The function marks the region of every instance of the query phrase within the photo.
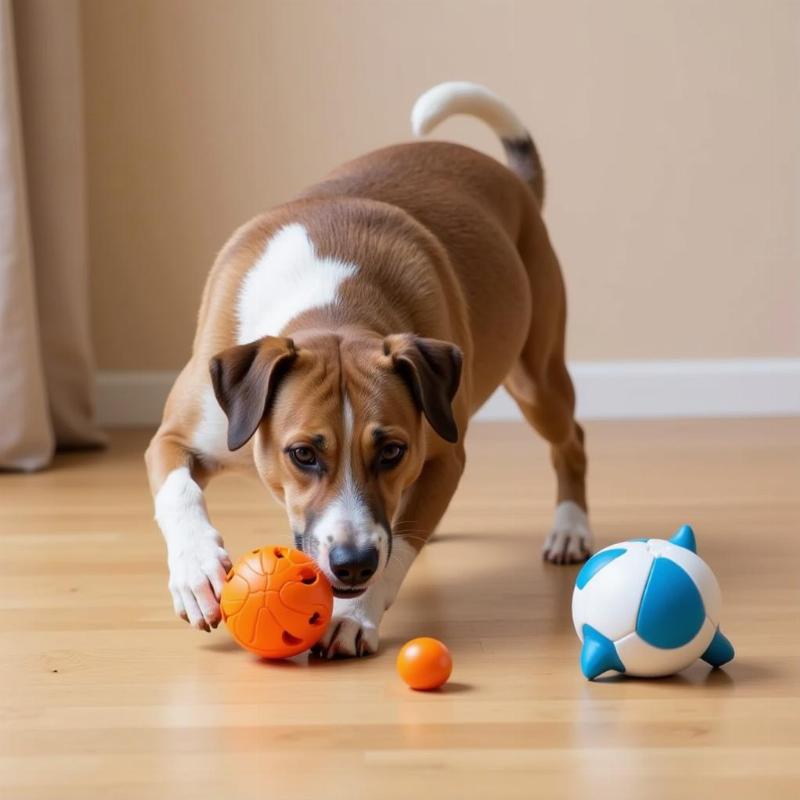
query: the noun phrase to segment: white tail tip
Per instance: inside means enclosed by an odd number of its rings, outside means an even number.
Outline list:
[[[413,107],[411,118],[412,129],[415,136],[423,136],[432,130],[440,123],[451,116],[461,114],[477,117],[490,126],[501,139],[508,140],[527,138],[528,134],[526,128],[508,105],[487,88],[475,83],[454,81],[439,84],[433,87],[420,96]]]

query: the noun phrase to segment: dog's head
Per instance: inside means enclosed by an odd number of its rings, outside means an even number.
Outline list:
[[[254,437],[254,459],[259,476],[286,508],[297,545],[314,557],[329,579],[337,596],[357,596],[382,574],[391,552],[392,523],[405,490],[417,479],[426,458],[425,419],[436,435],[455,443],[459,434],[451,405],[460,381],[461,351],[453,344],[403,333],[383,338],[362,333],[345,336],[307,333],[294,339],[269,337],[224,351],[212,359],[210,369],[215,394],[228,419],[228,447],[234,451]]]

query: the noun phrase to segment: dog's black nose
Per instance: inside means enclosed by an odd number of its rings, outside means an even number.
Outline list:
[[[357,547],[350,545],[337,545],[329,552],[329,561],[332,572],[341,583],[350,586],[358,586],[365,583],[373,576],[377,569],[379,561],[379,552],[375,546]]]

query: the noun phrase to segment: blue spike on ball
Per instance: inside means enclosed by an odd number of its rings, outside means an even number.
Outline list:
[[[689,550],[696,554],[697,550],[695,535],[690,525],[683,525],[669,540],[671,543]]]
[[[698,555],[695,536],[691,526],[683,525],[669,541],[658,539],[638,539],[615,544],[599,552],[588,561],[577,576],[572,605],[573,621],[583,644],[580,664],[583,673],[590,681],[608,671],[648,677],[670,675],[683,669],[699,658],[717,668],[734,658],[733,646],[718,629],[721,604],[720,588],[712,571]]]

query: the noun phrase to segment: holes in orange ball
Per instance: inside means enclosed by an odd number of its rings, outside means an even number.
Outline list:
[[[322,618],[319,612],[314,612],[308,620],[308,624],[313,625],[318,625],[322,624]]]
[[[289,632],[284,630],[282,634],[282,639],[284,643],[288,646],[296,646],[302,644],[302,639],[294,636]]]
[[[276,547],[275,549],[274,547],[274,554],[276,558],[284,558],[285,556],[283,550],[283,548]]]
[[[302,583],[307,585],[311,585],[315,583],[317,579],[317,573],[310,569],[305,569],[300,572],[300,576]]]

